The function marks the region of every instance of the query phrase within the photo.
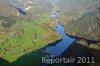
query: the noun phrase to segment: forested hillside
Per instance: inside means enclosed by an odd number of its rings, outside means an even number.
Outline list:
[[[93,66],[98,66],[100,62],[99,54],[100,52],[100,0],[56,0],[58,1],[57,5],[59,6],[59,19],[61,23],[65,28],[66,35],[67,34],[71,36],[74,36],[75,39],[75,37],[79,39],[76,40],[76,42],[74,42],[72,46],[71,46],[67,49],[66,50],[62,56],[64,55],[64,57],[74,57],[72,56],[76,57],[83,56],[85,57],[86,54],[95,58],[95,65],[94,63]],[[93,65],[91,64],[89,65],[87,65],[87,66]],[[81,65],[86,66],[86,65],[85,65],[81,64]],[[72,65],[74,66],[74,64]]]
[[[80,18],[78,20],[74,21],[73,20],[69,22],[65,25],[65,29],[66,33],[68,33],[70,35],[79,37],[90,40],[99,41],[100,41],[100,10],[99,9],[95,9],[97,10],[94,10],[90,12],[85,14]]]
[[[58,5],[59,6],[59,10],[61,10],[60,13],[61,15],[59,17],[62,24],[64,25],[71,20],[76,20],[80,18],[83,14],[90,12],[90,11],[95,9],[99,7],[100,7],[100,0],[58,0],[57,6]]]
[[[99,11],[100,7],[100,0],[57,0],[57,4],[59,7],[60,12],[59,19],[61,23],[65,26],[65,30],[67,34],[79,37],[90,40],[94,40],[98,41],[100,40],[99,36],[100,38],[100,23],[99,25],[100,19],[100,9]]]

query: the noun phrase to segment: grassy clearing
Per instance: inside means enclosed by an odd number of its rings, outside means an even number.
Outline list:
[[[50,20],[51,20],[50,16],[46,14],[42,14],[40,15],[39,15],[37,19],[34,21],[36,24],[40,24],[44,23],[49,25],[50,24]],[[42,17],[41,18],[41,16],[42,16]]]
[[[20,57],[21,54],[25,54],[23,53],[34,50],[41,48],[42,45],[45,44],[46,44],[46,42],[41,40],[42,39],[38,39],[40,36],[48,34],[43,30],[42,31],[42,27],[41,29],[38,25],[34,25],[33,23],[24,22],[20,22],[19,24],[19,22],[15,25],[15,27],[16,25],[18,30],[19,28],[24,30],[24,34],[20,35],[23,37],[19,38],[19,36],[18,36],[20,32],[18,33],[16,34],[18,35],[11,35],[13,36],[9,39],[8,40],[3,46],[2,45],[1,43],[0,46],[2,46],[1,48],[2,52],[1,50],[2,53],[4,50],[5,54],[3,55],[5,59],[13,61],[17,59],[19,55]],[[36,31],[38,37],[36,39],[32,38],[32,32],[33,32]],[[36,41],[34,42],[36,46],[34,47],[33,41]],[[16,33],[16,31],[13,32]],[[5,36],[7,37],[6,34]],[[39,44],[41,45],[38,45]],[[14,57],[16,58],[13,58]]]

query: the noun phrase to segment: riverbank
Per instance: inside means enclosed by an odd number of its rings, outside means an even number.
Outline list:
[[[66,33],[66,35],[72,38],[75,38],[77,40],[73,42],[60,56],[57,57],[68,57],[66,58],[72,57],[76,58],[75,63],[71,64],[65,64],[63,65],[74,66],[79,66],[77,65],[81,66],[79,65],[84,66],[97,65],[99,65],[100,60],[99,56],[100,54],[99,45],[100,41],[98,41],[90,40],[78,37],[70,35]],[[96,63],[89,63],[79,64],[77,63],[78,59],[78,57],[87,57],[85,58],[89,57],[89,58],[93,57],[95,62]],[[60,26],[61,24],[64,28],[64,25],[62,25],[63,24],[59,22]],[[55,43],[55,45],[53,47],[57,45]],[[90,61],[92,60],[90,59],[89,59]],[[65,30],[64,31],[65,33]]]
[[[61,36],[62,38],[63,39],[58,42],[54,44],[54,42],[50,47],[50,45],[45,47],[45,50],[44,51],[51,54],[51,55],[58,56],[62,54],[75,40],[74,38],[71,38],[65,34],[65,31],[63,25],[60,23],[58,17],[57,19],[57,14],[55,12],[51,14],[51,17],[56,18],[57,28],[56,27],[55,32],[59,33]]]

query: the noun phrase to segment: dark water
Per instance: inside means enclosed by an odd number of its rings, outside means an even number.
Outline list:
[[[26,15],[26,12],[21,8],[16,7],[11,5],[8,6],[10,6],[17,9],[19,13],[23,14],[21,15]]]
[[[49,46],[45,48],[45,50],[46,52],[52,54],[50,55],[58,56],[62,54],[75,40],[75,39],[70,37],[66,35],[64,31],[64,27],[60,24],[58,19],[56,17],[56,13],[53,13],[49,16],[56,18],[56,20],[57,24],[58,24],[56,29],[55,32],[57,32],[62,36],[62,40],[54,45],[55,46]]]

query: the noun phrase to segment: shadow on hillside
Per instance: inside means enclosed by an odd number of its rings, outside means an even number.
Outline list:
[[[73,44],[60,56],[63,57],[70,58],[71,57],[75,58],[75,62],[72,64],[68,64],[68,63],[64,65],[67,66],[91,66],[89,65],[94,66],[99,66],[100,64],[100,59],[99,54],[100,56],[100,50],[90,48],[77,43]],[[91,57],[95,57],[94,58],[95,63],[76,63],[80,60],[79,59],[78,57],[82,57],[80,58],[85,57],[87,58],[88,56],[90,58],[89,61],[92,62]],[[87,60],[86,59],[86,61],[87,61]]]
[[[19,58],[14,62],[13,61],[12,66],[41,66],[42,64],[42,57],[45,57],[46,53],[44,53],[44,52],[40,50],[36,50],[36,51],[31,52],[27,54],[25,54]]]
[[[70,57],[76,58],[75,59],[75,63],[71,64],[65,64],[61,66],[91,66],[89,65],[94,66],[99,66],[100,64],[100,59],[99,54],[100,56],[100,50],[92,49],[90,48],[77,43],[73,44],[59,57],[71,58]],[[17,60],[12,63],[9,62],[2,58],[0,58],[0,66],[45,66],[47,65],[42,65],[41,61],[43,56],[44,58],[46,54],[44,53],[40,50],[36,50],[34,51],[33,51],[29,53],[23,55],[17,59]],[[80,60],[76,57],[94,57],[95,59],[94,58],[95,62],[96,63],[91,64],[93,65],[89,64],[78,64],[77,61]],[[48,66],[52,66],[54,65],[50,65]],[[57,64],[56,66],[58,66]]]
[[[10,63],[6,60],[0,57],[0,66],[10,66],[11,63]]]
[[[0,58],[0,66],[41,66],[42,64],[42,57],[45,57],[46,53],[44,53],[44,52],[40,50],[35,50],[37,51],[33,51],[29,53],[25,54],[20,57],[15,61],[11,63],[9,61],[5,60],[2,58]]]

